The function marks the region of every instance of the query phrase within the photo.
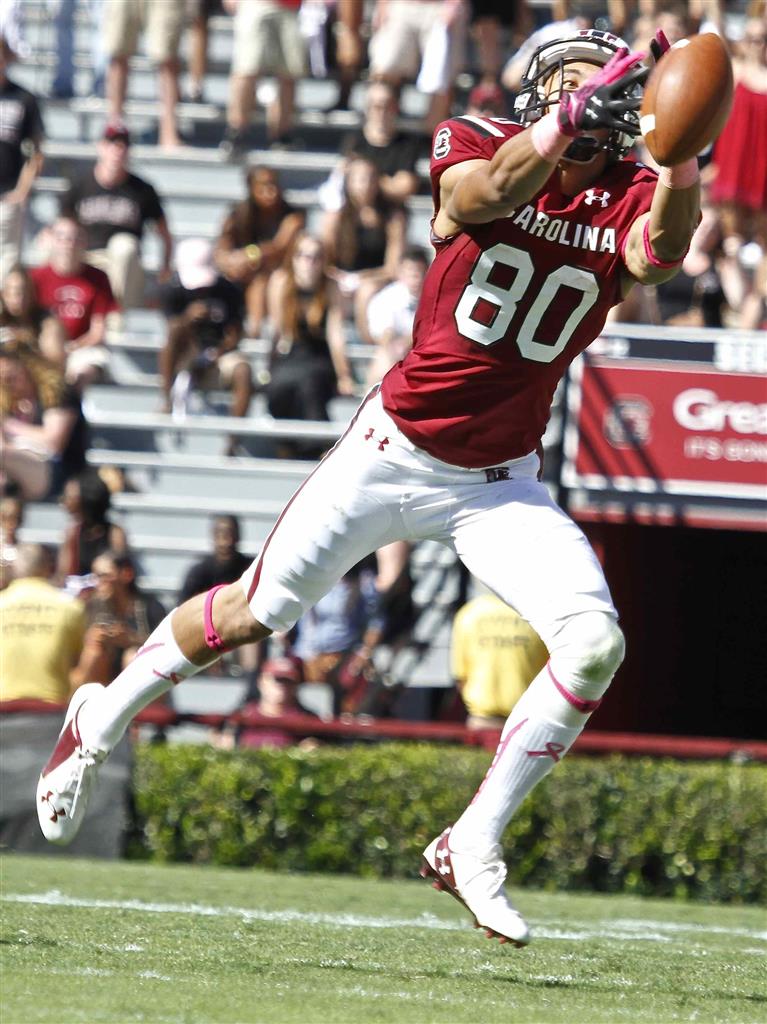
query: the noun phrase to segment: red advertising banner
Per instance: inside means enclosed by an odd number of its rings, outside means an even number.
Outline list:
[[[767,499],[767,378],[755,374],[718,372],[665,363],[620,361],[593,357],[582,360],[573,374],[570,399],[570,420],[565,441],[564,481],[566,486],[672,495],[707,495],[730,498]]]

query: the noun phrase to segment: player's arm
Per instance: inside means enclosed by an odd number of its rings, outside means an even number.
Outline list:
[[[680,268],[700,219],[700,191],[696,159],[674,167],[662,168],[649,211],[635,220],[629,230],[623,256],[627,272],[625,284],[628,289],[635,281],[645,285],[657,285],[674,277]]]
[[[440,182],[440,209],[435,220],[434,229],[439,236],[447,237],[459,231],[464,224],[485,223],[507,215],[538,192],[554,170],[555,164],[544,159],[535,147],[532,140],[532,129],[528,129],[508,140],[498,149],[492,159],[469,160],[449,167],[442,175]],[[565,149],[571,140],[567,139]]]
[[[625,114],[638,106],[639,100],[628,95],[627,88],[647,75],[643,53],[631,53],[626,49],[620,49],[611,60],[577,89],[563,92],[557,105],[531,127],[506,141],[489,160],[469,160],[446,169],[440,180],[440,208],[434,223],[434,231],[443,238],[457,233],[463,225],[485,223],[507,215],[520,205],[532,198],[543,186],[570,145],[582,132],[602,128],[626,127]]]

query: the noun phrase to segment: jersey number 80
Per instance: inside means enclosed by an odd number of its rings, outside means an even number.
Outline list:
[[[521,249],[502,243],[498,243],[482,253],[455,309],[455,319],[458,330],[462,335],[479,344],[489,346],[501,340],[507,333],[518,307],[533,278],[534,268],[530,255]],[[523,357],[537,362],[548,363],[554,360],[564,349],[578,325],[597,300],[599,288],[595,275],[588,271],[564,264],[548,275],[529,310],[516,331],[516,343]],[[535,334],[543,317],[561,287],[568,287],[583,293],[579,305],[570,313],[554,345],[536,340]],[[489,281],[492,270],[498,262],[517,271],[513,281],[506,289]],[[472,315],[480,298],[499,308],[491,324],[487,325],[475,320]]]

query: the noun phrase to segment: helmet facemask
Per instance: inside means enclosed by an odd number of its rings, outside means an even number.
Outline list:
[[[538,48],[533,54],[522,78],[520,90],[514,102],[515,114],[522,123],[531,124],[543,117],[551,107],[555,106],[563,89],[566,65],[578,62],[586,62],[603,67],[626,43],[611,33],[595,30],[583,30],[565,38],[552,40]],[[605,151],[612,162],[624,157],[632,147],[635,136],[639,134],[639,119],[636,111],[628,111],[625,116],[626,131],[614,128],[604,140],[588,134],[575,138],[563,157],[577,162],[587,162],[601,151]],[[628,89],[628,95],[642,96],[642,84],[636,83]],[[548,94],[546,86],[550,79],[558,74],[558,86]]]

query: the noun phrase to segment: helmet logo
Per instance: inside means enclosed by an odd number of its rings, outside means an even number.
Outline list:
[[[597,188],[590,188],[586,190],[585,204],[590,206],[597,203],[601,204],[601,208],[605,208],[608,204],[611,194],[609,191]]]

